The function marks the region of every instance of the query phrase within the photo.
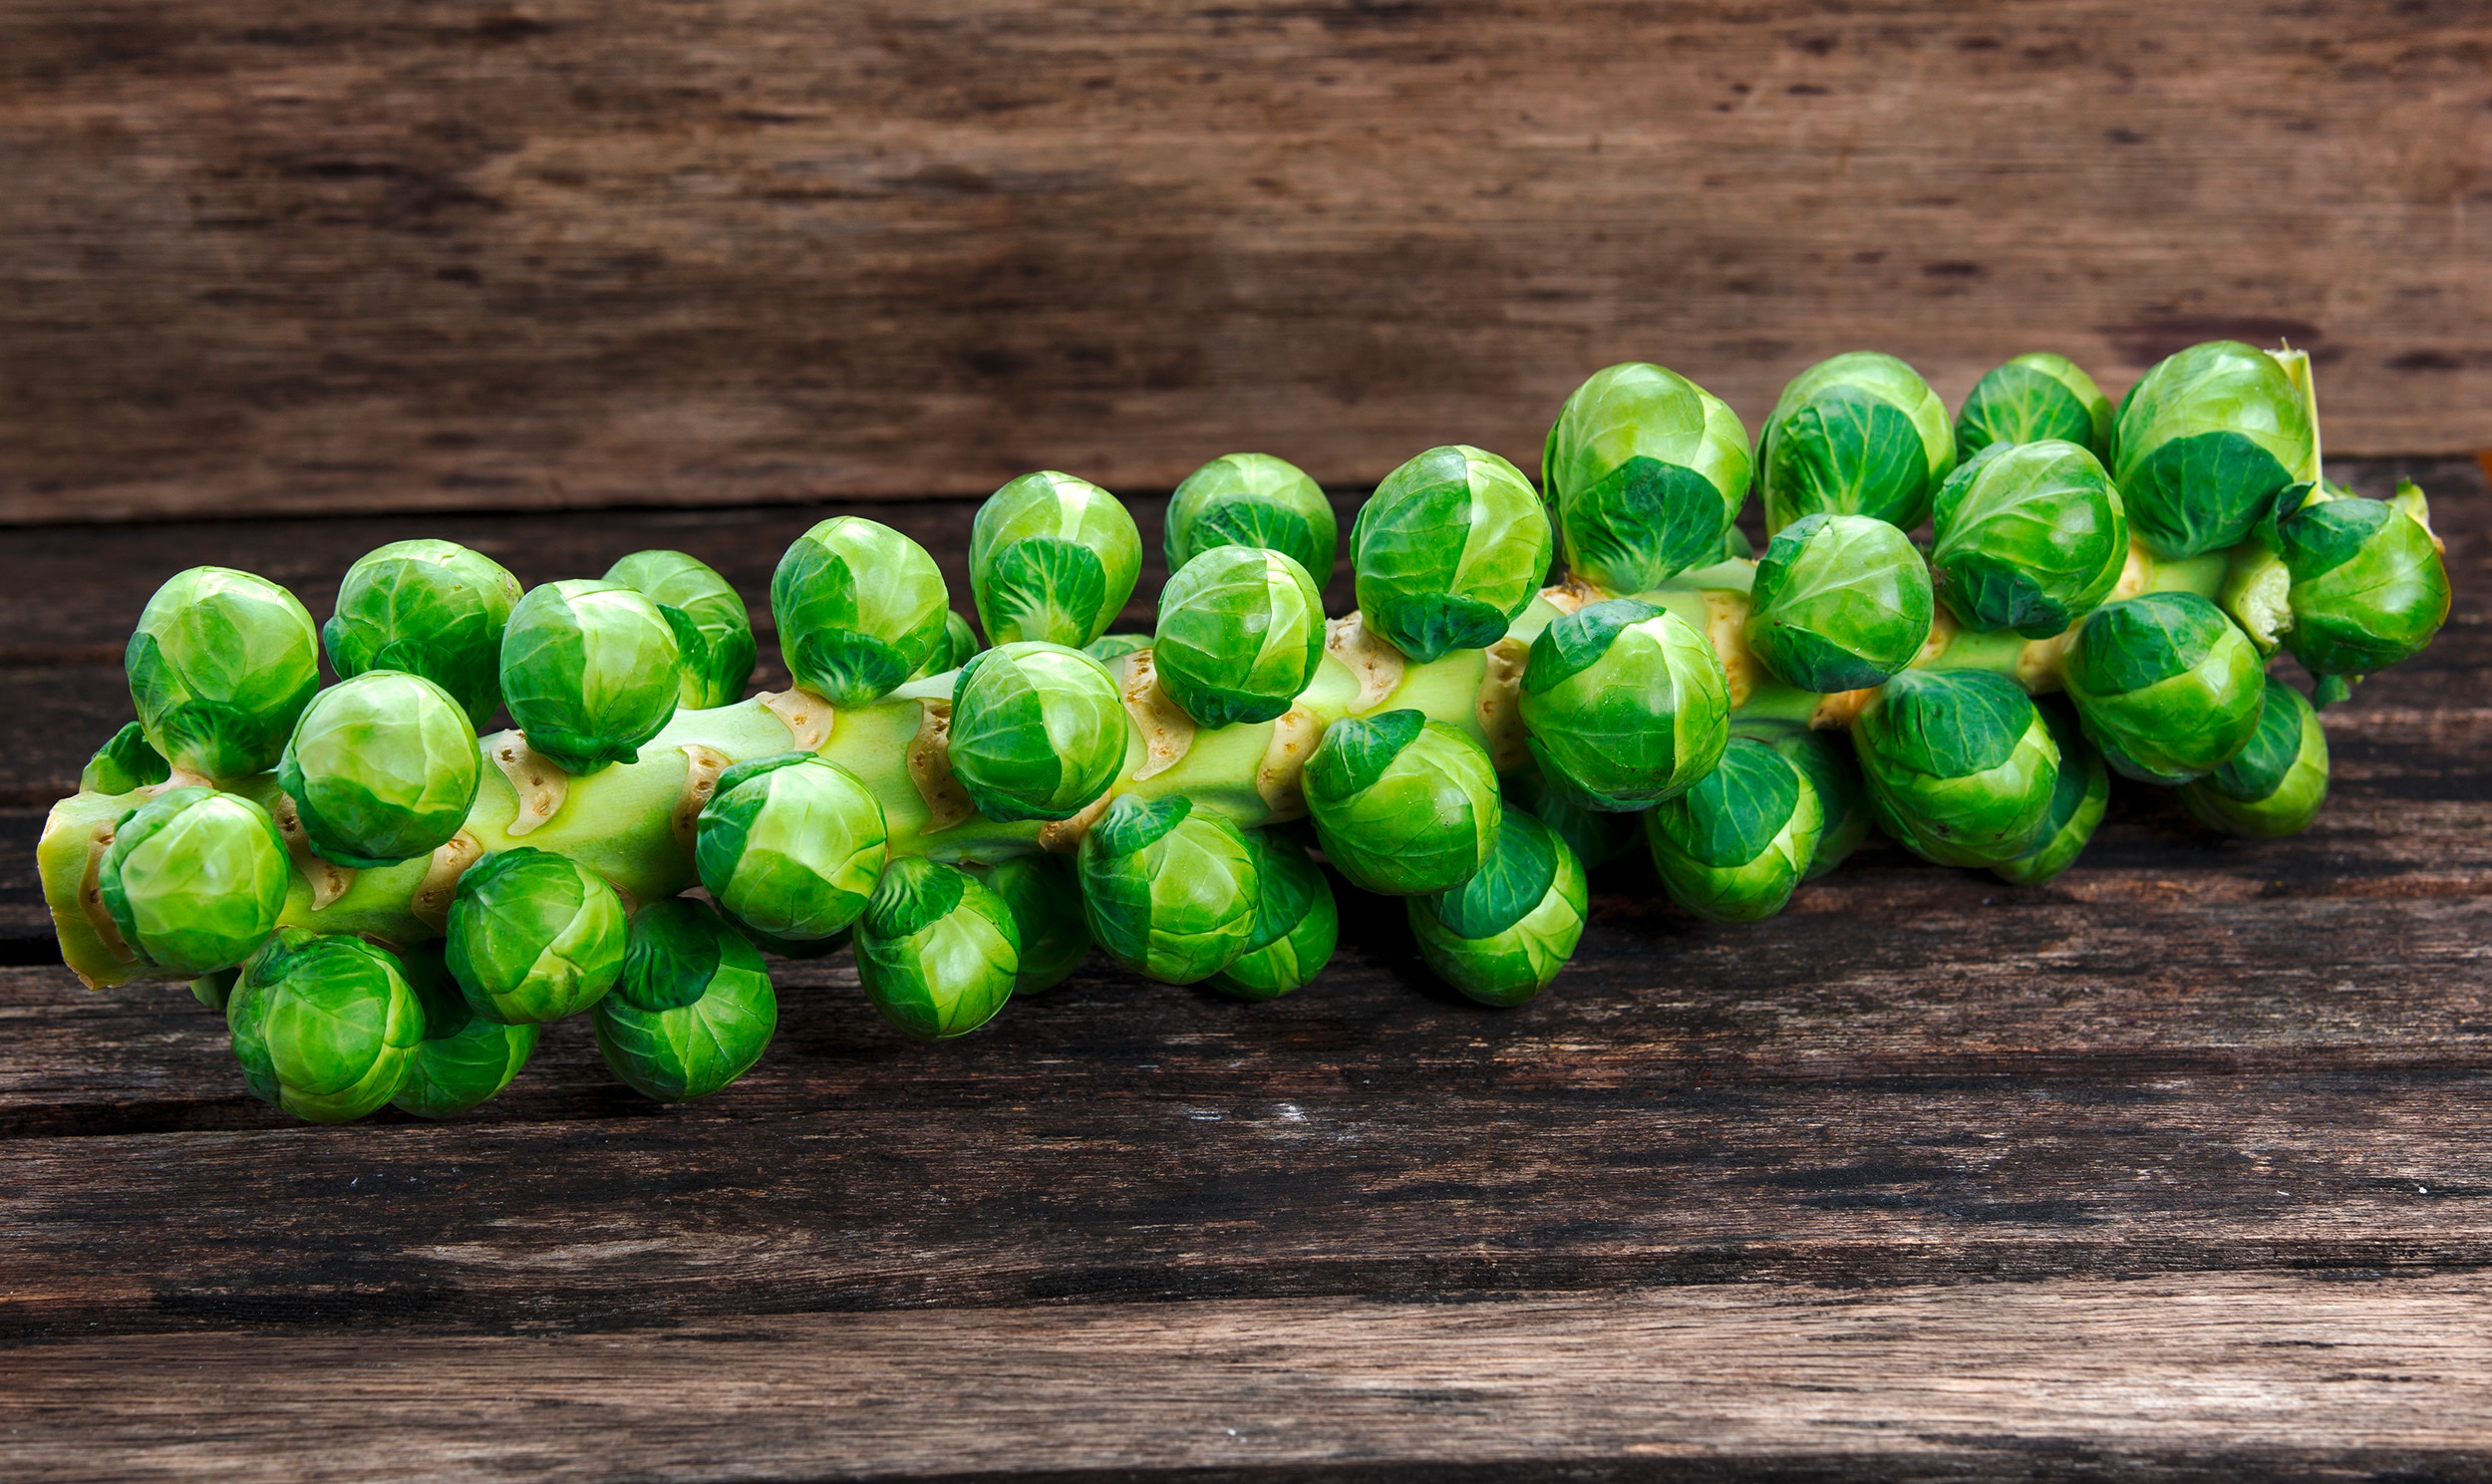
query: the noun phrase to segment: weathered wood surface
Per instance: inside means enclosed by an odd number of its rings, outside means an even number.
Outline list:
[[[1205,1484],[1326,1476],[1383,1484],[1554,1477],[1576,1480],[1870,1477],[1893,1480],[2308,1477],[2486,1478],[2481,1418],[2492,1408],[2492,1304],[2472,1277],[2377,1282],[2226,1274],[2181,1284],[2081,1282],[1850,1292],[1736,1284],[1454,1306],[1320,1300],[753,1319],[635,1334],[395,1339],[356,1334],[145,1336],[62,1347],[0,1392],[0,1437],[28,1437],[18,1461],[42,1476],[75,1476],[107,1456],[132,1479],[267,1479],[273,1421],[339,1477],[411,1479],[992,1477],[999,1472],[1097,1482],[1175,1476]],[[74,1438],[58,1421],[75,1415],[94,1429]]]
[[[657,504],[984,491],[1023,468],[1066,466],[1123,489],[1163,489],[1211,453],[1266,446],[1340,486],[1363,486],[1423,445],[1466,440],[1529,462],[1563,394],[1601,364],[1657,358],[1715,388],[1753,423],[1799,366],[1865,344],[1904,354],[1953,399],[1987,366],[2033,347],[2074,354],[2116,391],[2158,355],[2218,333],[2307,345],[2321,362],[2331,434],[2340,451],[2452,451],[2492,445],[2492,285],[2479,222],[2492,196],[2492,21],[2478,5],[2326,0],[2183,17],[2149,0],[2059,0],[2047,5],[1507,3],[865,3],[435,0],[373,8],[295,0],[4,0],[0,42],[0,520],[76,520],[139,513]]]
[[[2359,488],[2421,476],[2447,537],[2459,608],[2435,649],[2328,713],[2336,788],[2317,828],[2289,842],[2212,840],[2152,790],[2122,786],[2097,845],[2068,877],[2034,892],[1873,848],[1759,926],[1713,928],[1670,910],[1642,864],[1596,872],[1593,923],[1575,967],[1535,1005],[1493,1014],[1430,988],[1393,904],[1355,898],[1344,953],[1318,987],[1263,1008],[1151,985],[1097,965],[959,1044],[909,1046],[870,1016],[845,958],[781,966],[781,1036],[755,1073],[710,1103],[660,1109],[611,1083],[578,1022],[557,1025],[511,1091],[467,1118],[306,1129],[244,1096],[215,1020],[171,986],[89,994],[45,958],[25,856],[44,801],[127,712],[113,658],[148,589],[179,563],[228,559],[281,576],[322,614],[337,573],[370,543],[433,528],[504,554],[527,581],[596,570],[637,546],[681,545],[717,562],[757,600],[779,547],[813,511],[278,522],[24,532],[0,566],[0,1472],[12,1477],[1428,1479],[2491,1476],[2492,1260],[2492,708],[2485,705],[2492,490],[2472,460],[2340,466]],[[958,549],[967,505],[893,506],[947,556]]]

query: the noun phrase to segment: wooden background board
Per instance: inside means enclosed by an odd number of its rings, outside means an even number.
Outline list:
[[[1532,465],[1556,405],[1591,370],[1620,359],[1661,359],[1724,394],[1753,426],[1791,373],[1826,354],[1870,345],[1912,359],[1953,402],[1985,368],[2028,348],[2071,353],[2116,392],[2157,356],[2216,334],[2306,345],[2317,359],[2337,452],[2443,453],[2492,446],[2492,13],[2461,0],[2237,6],[2094,0],[2018,4],[1262,1],[1192,5],[1036,0],[429,0],[375,7],[301,0],[0,0],[0,521],[86,520],[139,514],[638,505],[981,493],[1028,467],[1068,467],[1123,491],[1165,489],[1210,454],[1257,446],[1297,459],[1330,485],[1361,488],[1424,445],[1471,441]]]
[[[2327,714],[2336,789],[2310,833],[2275,843],[2211,838],[2154,790],[2124,784],[2082,863],[2046,889],[2018,889],[1873,845],[1766,924],[1716,928],[1674,911],[1640,862],[1595,872],[1591,928],[1571,970],[1534,1005],[1490,1013],[1430,986],[1392,902],[1348,897],[1343,953],[1316,987],[1256,1008],[1090,966],[963,1042],[912,1046],[871,1016],[845,955],[778,970],[781,1033],[753,1074],[710,1102],[663,1109],[609,1079],[580,1021],[557,1024],[507,1094],[459,1120],[306,1128],[245,1096],[218,1022],[174,986],[84,992],[50,956],[29,868],[41,807],[127,713],[117,644],[156,580],[186,561],[230,561],[279,575],[322,616],[338,573],[372,543],[430,528],[503,555],[527,582],[592,571],[640,545],[681,545],[721,565],[757,603],[779,548],[815,510],[292,520],[26,531],[0,549],[0,1474],[14,1480],[127,1478],[1284,1480],[2170,1478],[2492,1475],[2492,487],[2473,460],[2340,462],[2335,472],[2374,494],[2410,472],[2434,492],[2459,606],[2435,647]],[[936,499],[882,509],[949,558],[962,548],[970,504]]]

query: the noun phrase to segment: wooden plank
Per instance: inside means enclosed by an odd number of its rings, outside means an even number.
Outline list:
[[[2090,1075],[2042,1053],[2025,1069],[1873,1068],[1844,1081],[1741,1079],[1738,1065],[1604,1063],[1598,1027],[1536,1038],[1523,1019],[1438,1028],[1432,1055],[1251,1055],[1207,1067],[1178,1039],[1094,1013],[1081,1058],[1034,1059],[988,1079],[956,1075],[853,1019],[833,1030],[831,1055],[906,1062],[915,1075],[822,1079],[785,1104],[758,1092],[671,1112],[613,1090],[593,1120],[28,1138],[10,1142],[11,1180],[0,1194],[0,1343],[242,1326],[318,1330],[375,1326],[482,1332],[646,1326],[749,1314],[1297,1296],[1436,1296],[1741,1282],[1845,1286],[2251,1271],[2465,1272],[2492,1265],[2491,1131],[2465,1110],[2492,1091],[2492,1068],[2296,1071],[2290,1052],[2238,1076],[2100,1061]],[[801,1041],[782,1049],[778,1076],[809,1059]]]
[[[1026,467],[1069,466],[1120,488],[1163,489],[1211,453],[1267,446],[1339,485],[1364,485],[1422,445],[1463,439],[1530,461],[1559,399],[1591,369],[1630,356],[1674,363],[1759,419],[1788,375],[1827,353],[1873,344],[1914,360],[1951,399],[2008,354],[2043,346],[2076,355],[2115,391],[2155,357],[2207,336],[2287,337],[2320,357],[2336,447],[2450,451],[2492,445],[2492,300],[2469,222],[2491,195],[2486,17],[2474,8],[2324,0],[2181,27],[2147,0],[1938,9],[1885,0],[1833,10],[1782,0],[1704,8],[1521,0],[1428,6],[1275,0],[1214,6],[967,0],[915,5],[444,0],[380,9],[251,0],[206,12],[166,0],[12,0],[0,13],[0,335],[11,349],[0,413],[0,520],[251,510],[566,507],[983,491]]]
[[[2350,1283],[2250,1274],[2174,1283],[2055,1282],[1843,1293],[1744,1285],[1464,1305],[1292,1301],[752,1319],[610,1333],[474,1337],[250,1333],[91,1339],[14,1352],[0,1403],[0,1454],[18,1480],[378,1478],[430,1480],[997,1478],[1189,1481],[1787,1478],[1833,1479],[2344,1477],[2481,1479],[2492,1412],[2492,1304],[2472,1277]]]

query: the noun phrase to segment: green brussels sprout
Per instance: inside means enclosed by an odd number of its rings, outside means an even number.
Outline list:
[[[1083,651],[1105,666],[1112,665],[1126,656],[1151,646],[1153,636],[1129,634],[1104,635],[1085,646]]]
[[[955,609],[947,613],[944,636],[928,659],[910,679],[915,680],[951,672],[959,669],[984,648],[966,618]]]
[[[2063,706],[2036,704],[2060,754],[2050,802],[2042,819],[2020,853],[1991,865],[1995,875],[2020,885],[2039,885],[2056,877],[2076,860],[2104,816],[2109,790],[2108,771],[2098,751],[2084,738],[2076,718]]]
[[[103,904],[127,945],[174,975],[193,979],[239,963],[265,942],[279,922],[291,874],[286,849],[270,817],[250,799],[201,786],[170,789],[122,815],[99,866],[97,883]]]
[[[150,744],[173,766],[208,778],[236,778],[273,766],[297,719],[319,686],[319,639],[308,614],[290,592],[258,576],[223,568],[201,566],[179,573],[161,586],[150,600],[126,649],[125,667],[137,715]]]
[[[1270,454],[1247,452],[1222,455],[1199,467],[1176,487],[1166,513],[1164,548],[1169,571],[1177,572],[1206,551],[1225,546],[1262,548],[1289,556],[1320,584],[1331,576],[1337,553],[1337,520],[1332,504],[1320,485],[1296,466]]]
[[[1258,923],[1257,855],[1234,822],[1180,794],[1149,801],[1128,793],[1117,797],[1084,838],[1077,859],[1086,915],[1092,939],[1116,964],[1170,985],[1197,983],[1227,968],[1244,954]]]
[[[2118,584],[2129,554],[2128,526],[2119,493],[2094,455],[2076,444],[2055,441],[2016,445],[1992,445],[1954,472],[1941,487],[1934,506],[1936,540],[1930,556],[1947,606],[1968,628],[1984,631],[2010,630],[2031,640],[2053,637],[2092,610]]]
[[[2256,731],[2244,748],[2205,776],[2180,786],[2179,797],[2192,816],[2210,827],[2243,836],[2269,838],[2296,834],[2309,826],[2325,803],[2330,767],[2326,735],[2315,708],[2288,684],[2268,676]]]
[[[612,993],[598,1002],[591,1015],[595,1038],[605,1061],[616,1077],[644,1096],[667,1102],[691,1101],[717,1092],[750,1070],[769,1045],[777,1025],[777,998],[760,952],[709,906],[683,897],[647,903],[631,916],[623,972]]]
[[[1013,988],[1016,995],[1036,995],[1059,985],[1075,971],[1091,947],[1079,885],[1071,863],[1059,855],[1020,856],[993,865],[969,864],[962,867],[1001,897],[1012,911],[1020,947],[1020,969]]]
[[[997,645],[1040,640],[1078,649],[1100,636],[1129,600],[1140,568],[1140,536],[1128,511],[1111,493],[1086,480],[1052,470],[1023,474],[1004,485],[982,505],[973,522],[969,561],[976,607],[989,639]]]
[[[2258,726],[2265,667],[2250,640],[2212,603],[2189,592],[2156,592],[2106,605],[2086,619],[2063,664],[2063,683],[2087,734],[2114,769],[2147,782],[2178,783],[2208,773],[2242,748]]]
[[[2159,557],[2184,558],[2238,544],[2270,511],[2274,500],[2316,456],[2316,437],[2307,401],[2276,358],[2240,342],[2218,341],[2193,346],[2159,362],[2122,399],[2116,417],[2114,475],[2133,532]]]
[[[678,705],[686,709],[711,709],[741,701],[757,664],[758,649],[746,604],[733,586],[713,568],[680,551],[653,549],[630,554],[611,565],[603,580],[631,588],[649,598],[674,631],[679,649]]]
[[[861,986],[878,1013],[899,1032],[918,1040],[947,1039],[974,1031],[991,1020],[1011,997],[1021,967],[1018,931],[1010,906],[1001,896],[958,868],[913,856],[890,863],[855,933],[856,963]]]
[[[887,823],[880,804],[868,787],[845,768],[811,754],[792,752],[739,763],[724,770],[697,821],[694,857],[698,878],[720,907],[741,923],[775,940],[819,941],[849,928],[865,909],[887,860]]]
[[[1501,774],[1501,804],[1506,811],[1521,810],[1539,819],[1564,841],[1588,871],[1605,864],[1626,852],[1638,840],[1639,828],[1632,815],[1589,807],[1575,786],[1551,783],[1537,764]]]
[[[1933,616],[1932,578],[1923,556],[1898,527],[1867,516],[1816,513],[1803,516],[1776,532],[1755,571],[1744,638],[1755,656],[1784,681],[1802,690],[1830,693],[1875,687],[1911,663],[1926,645]]]
[[[1388,895],[1426,895],[1448,890],[1475,872],[1493,845],[1502,807],[1495,769],[1483,747],[1468,735],[1409,709],[1333,723],[1303,770],[1304,791],[1320,843],[1332,864],[1357,886]]]
[[[1832,871],[1866,839],[1873,825],[1873,813],[1851,745],[1827,733],[1785,727],[1762,739],[1803,773],[1816,795],[1822,821],[1816,845],[1801,880],[1814,880]]]
[[[1767,742],[1739,736],[1730,740],[1719,764],[1682,795],[1661,804],[1646,815],[1646,832],[1657,870],[1669,895],[1684,909],[1718,923],[1758,921],[1780,912],[1813,860],[1825,818],[1810,777],[1794,762]]]
[[[2388,502],[2349,496],[2284,509],[2296,497],[2289,493],[2281,503],[2276,533],[2290,581],[2287,599],[2293,620],[2282,636],[2286,647],[2316,676],[2361,675],[2380,670],[2419,653],[2435,635],[2450,611],[2451,593],[2441,554],[2431,532],[2404,510]]]
[[[80,774],[81,791],[108,795],[124,793],[168,780],[170,766],[148,741],[141,723],[131,722],[94,753]]]
[[[1982,866],[2017,855],[2032,836],[2052,801],[2058,762],[2058,749],[2037,708],[2013,680],[1992,672],[1908,670],[1887,683],[1853,724],[1855,750],[1879,825],[1892,838],[1940,865]]]
[[[1709,640],[1692,624],[1669,611],[1631,598],[1590,604],[1549,624],[1531,646],[1517,706],[1531,753],[1552,785],[1572,790],[1578,803],[1614,811],[1635,811],[1682,792],[1716,763],[1727,738],[1728,694],[1724,671]]]
[[[445,962],[474,1013],[498,1024],[534,1024],[552,1021],[590,1008],[609,991],[621,973],[627,944],[626,913],[615,890],[602,878],[568,857],[528,847],[517,847],[486,856],[460,879],[448,918]]]
[[[1470,878],[1442,893],[1408,899],[1405,913],[1422,958],[1437,976],[1476,1003],[1504,1008],[1529,1001],[1556,978],[1580,942],[1589,906],[1584,869],[1566,843],[1537,818],[1518,811],[1502,815],[1489,856]]]
[[[950,614],[948,588],[932,557],[915,541],[888,526],[859,517],[840,516],[817,523],[788,547],[774,572],[771,603],[783,660],[795,682],[840,707],[865,705],[887,694],[923,668],[948,639]]]
[[[446,540],[422,539],[389,543],[356,560],[342,580],[334,615],[321,630],[321,639],[338,677],[349,680],[369,670],[388,669],[419,675],[442,687],[467,711],[471,728],[481,732],[500,705],[499,656],[505,625],[522,592],[519,583],[506,569],[482,554]]]
[[[221,1015],[227,1010],[232,991],[239,978],[239,966],[217,971],[189,982],[191,992],[200,1005]]]
[[[1568,398],[1544,445],[1541,485],[1554,510],[1560,553],[1572,572],[1600,589],[1623,594],[1651,590],[1685,569],[1720,561],[1751,482],[1752,462],[1746,429],[1727,405],[1684,377],[1654,364],[1626,363],[1598,371]]]
[[[983,652],[961,671],[955,683],[948,751],[954,774],[983,815],[998,822],[1066,819],[1082,811],[1108,789],[1123,770],[1131,726],[1116,684],[1100,664],[1080,651],[1041,641],[1018,641]]]
[[[1205,727],[1272,721],[1287,712],[1315,675],[1324,655],[1326,624],[1320,594],[1305,569],[1285,553],[1232,544],[1207,551],[1176,572],[1163,589],[1153,650],[1155,670],[1163,690],[1194,722]]]
[[[1991,445],[2057,441],[2077,445],[2105,462],[2111,458],[2114,407],[2090,376],[2067,358],[2046,352],[2019,355],[1984,375],[1960,408],[1953,430],[1959,458],[1969,459]]]
[[[1236,999],[1257,1003],[1278,998],[1311,983],[1324,970],[1338,943],[1338,907],[1327,877],[1302,846],[1265,828],[1243,832],[1254,862],[1256,889],[1253,927],[1242,955],[1205,981],[1210,988]]]
[[[278,763],[277,784],[293,801],[308,842],[320,857],[344,866],[369,869],[428,854],[460,833],[476,796],[482,771],[481,751],[462,706],[436,683],[408,673],[374,669],[320,693],[305,710]]]
[[[1957,462],[1954,440],[1944,405],[1912,367],[1893,356],[1854,351],[1817,363],[1787,385],[1761,432],[1757,470],[1769,534],[1807,514],[1822,512],[1870,516],[1909,530],[1926,518],[1936,487]]]
[[[335,1124],[363,1117],[392,1100],[408,1076],[425,1030],[424,1013],[395,955],[358,939],[282,928],[246,962],[226,1007],[231,1043],[251,1093],[306,1121]]]
[[[444,1118],[467,1110],[498,1094],[522,1068],[538,1042],[540,1028],[535,1024],[501,1025],[476,1016],[448,970],[439,943],[399,951],[399,965],[420,1006],[423,1038],[414,1048],[409,1072],[391,1101],[398,1109],[419,1117]]]
[[[1466,445],[1428,448],[1390,473],[1360,510],[1352,535],[1357,601],[1367,629],[1423,664],[1458,648],[1480,648],[1495,642],[1535,596],[1549,570],[1553,545],[1546,509],[1528,480],[1502,457]]]
[[[639,748],[664,728],[678,707],[680,651],[673,628],[649,599],[618,583],[572,579],[530,589],[509,616],[501,646],[500,683],[505,705],[531,747],[571,774],[592,773],[612,763],[635,760]]]

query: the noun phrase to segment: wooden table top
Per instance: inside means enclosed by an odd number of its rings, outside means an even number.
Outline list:
[[[119,647],[151,589],[177,567],[214,560],[283,580],[320,616],[347,562],[381,540],[435,532],[486,548],[530,582],[597,571],[627,549],[674,544],[716,563],[758,602],[781,545],[817,513],[798,507],[27,529],[0,540],[0,1469],[16,1481],[86,1477],[1417,1479],[2317,1474],[2343,1470],[2477,1478],[2492,1469],[2492,737],[2485,624],[2492,493],[2474,462],[2363,460],[2336,471],[2370,493],[2411,471],[2433,492],[2458,604],[2436,647],[2327,714],[2336,791],[2313,831],[2280,843],[2211,838],[2155,791],[2119,783],[2095,847],[2059,882],[2028,891],[1873,846],[1764,925],[1717,928],[1676,912],[1640,861],[1595,873],[1592,924],[1572,969],[1528,1008],[1482,1011],[1429,984],[1393,904],[1346,898],[1344,950],[1316,987],[1264,1007],[1146,983],[1098,963],[958,1044],[906,1044],[865,1007],[847,958],[779,965],[779,1039],[752,1075],[707,1103],[662,1108],[610,1081],[580,1019],[557,1025],[507,1093],[465,1118],[308,1128],[247,1097],[219,1022],[174,985],[85,992],[52,954],[30,862],[43,811],[128,712]],[[968,503],[879,507],[944,556],[959,592]]]

